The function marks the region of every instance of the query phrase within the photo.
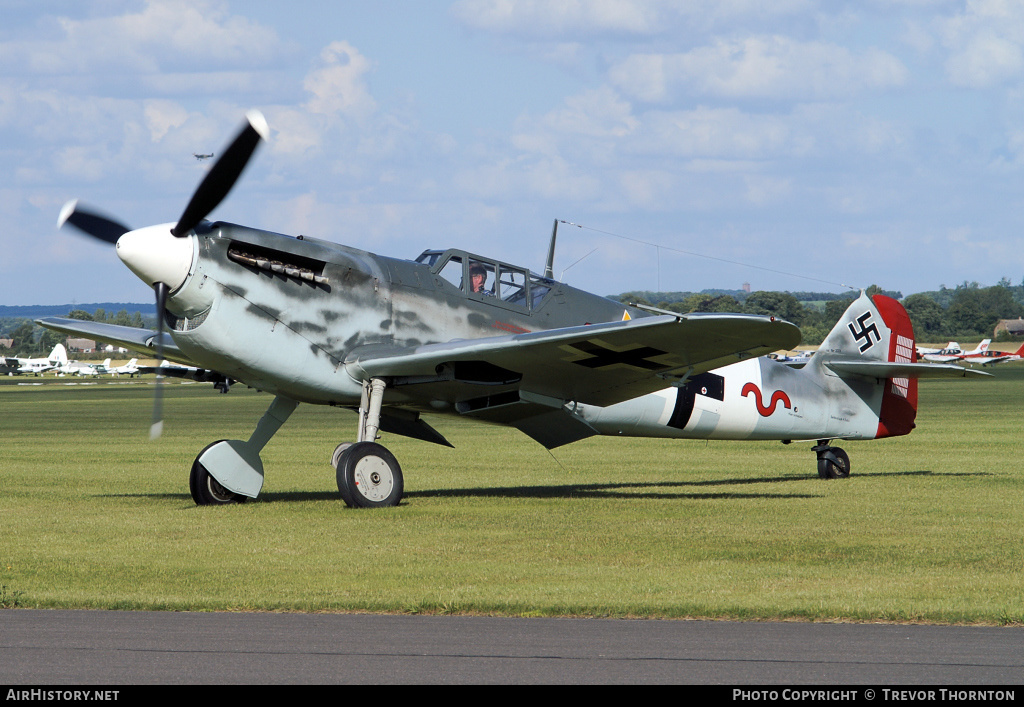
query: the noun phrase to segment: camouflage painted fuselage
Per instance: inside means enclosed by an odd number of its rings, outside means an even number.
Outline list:
[[[287,236],[220,222],[202,224],[196,229],[197,247],[190,274],[168,300],[168,310],[174,315],[172,338],[184,353],[198,365],[215,370],[253,387],[303,402],[351,406],[359,402],[362,381],[353,377],[345,363],[361,354],[466,339],[474,339],[621,319],[627,309],[632,317],[646,316],[643,312],[535,275],[525,274],[544,296],[531,295],[521,303],[472,293],[438,274],[445,257],[477,258],[456,250],[439,255],[436,265],[384,257],[328,242]],[[391,401],[403,404],[400,392],[388,391]]]

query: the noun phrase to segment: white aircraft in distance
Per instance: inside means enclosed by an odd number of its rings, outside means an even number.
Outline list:
[[[927,361],[941,363],[947,363],[954,362],[971,357],[984,356],[987,352],[991,343],[991,339],[984,339],[975,349],[968,351],[964,351],[960,345],[955,342],[950,342],[950,345],[946,348],[933,353],[926,353],[921,357]]]
[[[805,365],[813,355],[814,351],[798,351],[795,355],[791,356],[787,354],[769,354],[768,357],[780,363],[795,367],[799,367]]]
[[[79,364],[72,372],[76,375],[84,377],[95,377],[109,373],[112,359],[108,358],[101,364]]]
[[[110,373],[117,377],[123,374],[133,377],[141,372],[138,363],[138,358],[132,358],[125,364],[111,368]]]
[[[914,347],[917,354],[918,360],[922,360],[926,354],[936,354],[943,350],[952,349],[961,349],[960,345],[954,341],[949,341],[945,347],[939,348],[933,348],[925,347],[918,345]]]
[[[851,459],[834,440],[868,440],[909,434],[916,425],[919,378],[986,375],[960,366],[916,362],[911,318],[895,298],[860,293],[803,368],[794,368],[767,358],[766,353],[796,348],[802,338],[796,325],[768,315],[670,312],[640,305],[628,306],[553,279],[556,223],[542,276],[522,267],[459,249],[427,250],[414,260],[387,256],[302,235],[296,237],[207,218],[229,192],[269,129],[262,114],[250,113],[246,125],[203,178],[177,222],[132,229],[71,201],[58,219],[116,247],[117,256],[156,293],[157,331],[56,317],[38,320],[46,327],[137,350],[157,350],[157,356],[228,376],[275,397],[248,440],[221,440],[202,448],[190,467],[188,486],[198,505],[234,504],[259,495],[265,481],[261,452],[301,403],[341,407],[359,411],[354,443],[337,445],[332,461],[340,495],[350,507],[389,507],[402,502],[405,475],[393,453],[377,441],[379,431],[452,446],[422,415],[447,415],[456,419],[514,427],[549,449],[597,435],[702,439],[809,441],[821,478],[848,477]],[[158,434],[163,420],[156,413],[152,429]]]
[[[5,357],[4,364],[8,371],[15,374],[25,374],[40,375],[48,371],[57,369],[68,362],[66,350],[63,344],[57,344],[47,358],[29,358]]]

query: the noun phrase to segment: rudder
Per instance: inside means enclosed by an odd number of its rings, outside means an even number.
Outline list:
[[[908,434],[914,429],[918,403],[918,378],[888,378],[885,382],[876,438],[898,436]],[[877,293],[872,298],[876,308],[890,331],[888,361],[898,363],[910,363],[915,361],[915,344],[912,324],[909,316],[904,308],[897,300]]]

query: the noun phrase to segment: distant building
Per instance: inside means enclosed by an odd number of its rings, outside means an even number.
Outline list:
[[[742,290],[747,293],[751,293],[751,286],[749,282],[745,282],[742,286]]]
[[[13,347],[13,339],[9,338],[0,338],[0,348],[9,349]]]
[[[66,341],[66,346],[69,351],[84,353],[91,353],[96,350],[96,342],[93,340],[78,338],[73,338],[69,337]]]
[[[994,331],[994,335],[997,336],[1004,331],[1011,335],[1017,336],[1024,335],[1024,319],[1010,319],[1008,320],[1000,320],[996,325]]]

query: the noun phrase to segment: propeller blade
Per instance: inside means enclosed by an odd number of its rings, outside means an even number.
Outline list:
[[[227,195],[241,174],[261,139],[267,139],[270,132],[265,119],[259,111],[250,111],[247,115],[247,123],[213,166],[196,190],[171,233],[177,237],[183,237],[206,217]]]
[[[62,207],[58,221],[58,229],[68,223],[84,233],[99,240],[113,244],[125,233],[132,229],[110,218],[82,207],[76,199],[68,202]]]
[[[156,298],[157,320],[157,331],[156,346],[159,365],[163,365],[164,355],[163,338],[166,302],[169,289],[164,282],[155,282],[154,287]],[[153,419],[150,431],[150,440],[156,439],[161,436],[163,427],[162,406],[162,397],[163,375],[158,372],[154,397]]]

